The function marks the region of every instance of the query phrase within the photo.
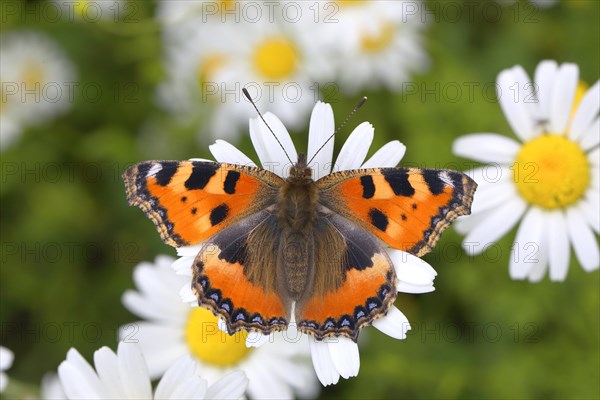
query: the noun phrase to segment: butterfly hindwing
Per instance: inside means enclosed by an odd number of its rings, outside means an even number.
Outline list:
[[[164,242],[175,247],[189,246],[200,243],[224,228],[248,216],[273,204],[276,200],[277,187],[281,185],[282,179],[268,171],[252,167],[203,161],[150,161],[137,164],[129,168],[123,175],[129,204],[137,206],[154,222]]]
[[[316,274],[313,294],[305,303],[297,305],[295,314],[300,331],[313,335],[320,340],[328,336],[346,336],[356,341],[361,328],[368,325],[375,319],[385,315],[396,297],[396,277],[394,268],[387,254],[375,237],[339,215],[329,214],[318,219],[315,225]]]
[[[459,216],[469,214],[474,192],[477,185],[473,180],[464,174],[448,170],[436,170],[409,168],[375,168],[361,170],[343,171],[331,174],[316,182],[320,195],[320,203],[327,208],[345,217],[374,234],[390,246],[420,256],[432,250],[444,229]]]
[[[197,296],[199,305],[209,309],[224,320],[230,334],[242,329],[258,331],[264,334],[285,329],[288,322],[285,302],[275,290],[276,251],[278,244],[278,228],[275,217],[266,210],[255,214],[221,231],[204,244],[193,264],[192,290]]]

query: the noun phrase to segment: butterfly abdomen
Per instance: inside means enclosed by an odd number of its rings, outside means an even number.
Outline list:
[[[278,258],[278,276],[280,291],[284,292],[293,300],[301,300],[307,294],[312,285],[314,274],[314,245],[313,230],[316,217],[317,193],[313,180],[289,178],[281,188],[278,200],[278,218],[281,230],[280,244]]]

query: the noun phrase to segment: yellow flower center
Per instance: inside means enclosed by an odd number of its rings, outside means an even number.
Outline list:
[[[21,73],[20,77],[25,86],[26,90],[41,90],[41,84],[45,78],[45,74],[43,66],[36,62],[31,61],[26,64]]]
[[[361,5],[367,2],[367,0],[337,0],[336,2],[339,6],[344,7],[349,7],[359,5]]]
[[[361,46],[363,51],[369,53],[373,53],[378,52],[386,48],[391,42],[393,38],[394,32],[394,26],[389,22],[384,22],[378,32],[374,34],[366,33],[362,35],[361,40]]]
[[[206,363],[220,367],[224,367],[237,364],[249,354],[251,349],[246,347],[245,343],[248,332],[242,331],[231,336],[224,332],[218,329],[217,318],[209,311],[200,307],[192,308],[185,330],[185,339],[191,353],[200,360]]]
[[[89,0],[77,0],[74,4],[74,10],[77,16],[82,18],[87,17],[88,10],[87,9],[89,6]],[[95,9],[88,11],[91,13],[95,13],[96,11]]]
[[[590,182],[590,169],[587,157],[583,150],[575,143],[562,136],[549,134],[538,137],[523,145],[516,158],[513,168],[514,178],[518,191],[523,198],[530,203],[548,209],[562,208],[579,200],[584,194]]]
[[[226,56],[219,54],[215,54],[205,58],[199,65],[197,71],[198,76],[198,80],[201,86],[206,83],[212,81],[214,76],[217,71],[225,65],[226,61]]]
[[[273,38],[265,41],[259,45],[254,55],[254,61],[255,67],[259,74],[269,79],[280,80],[293,74],[297,67],[299,56],[295,47],[291,41],[283,38]]]

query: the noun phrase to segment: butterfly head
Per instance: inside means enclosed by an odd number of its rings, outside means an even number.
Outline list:
[[[308,167],[306,157],[303,153],[298,153],[298,160],[290,169],[288,180],[297,183],[305,183],[312,182],[312,168]]]

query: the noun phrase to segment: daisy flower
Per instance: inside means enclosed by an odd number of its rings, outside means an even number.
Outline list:
[[[259,16],[254,20],[250,18],[248,9],[251,2],[169,2],[161,2],[157,12],[159,20],[163,21],[163,40],[168,50],[165,64],[169,78],[159,89],[159,101],[163,107],[187,119],[198,117],[205,122],[200,135],[212,139],[217,137],[231,139],[239,135],[242,129],[253,114],[253,110],[242,95],[242,88],[246,87],[259,107],[270,108],[279,114],[284,122],[295,129],[302,129],[307,115],[319,94],[319,88],[314,81],[322,81],[331,76],[332,66],[328,56],[318,45],[314,30],[301,30],[283,18],[281,12],[273,13],[265,4],[251,3],[253,13]],[[226,14],[219,17],[221,10]]]
[[[72,348],[68,351],[66,360],[61,363],[58,369],[59,378],[67,398],[72,399],[110,399],[114,398],[123,399],[222,399],[226,398],[241,399],[247,386],[247,380],[243,373],[238,371],[225,375],[222,379],[210,386],[199,375],[194,361],[190,357],[185,356],[176,361],[165,373],[153,393],[151,382],[143,355],[135,344],[120,342],[116,354],[107,347],[102,347],[94,353],[94,360],[95,370],[81,355],[76,349]]]
[[[74,67],[66,57],[63,51],[51,40],[42,34],[28,31],[3,33],[0,43],[0,68],[2,72],[1,82],[2,88],[2,99],[0,105],[0,148],[5,148],[16,139],[24,127],[34,124],[39,124],[67,111],[70,106],[69,85],[75,80],[75,72]]]
[[[182,301],[179,293],[183,285],[191,285],[188,277],[176,275],[172,267],[173,258],[165,256],[158,256],[154,264],[142,263],[134,269],[134,280],[139,291],[128,290],[123,297],[123,303],[128,310],[147,320],[121,326],[121,340],[137,342],[147,361],[150,377],[160,377],[172,363],[183,355],[190,355],[197,362],[200,373],[210,383],[217,381],[230,371],[237,370],[245,372],[249,380],[248,393],[252,398],[293,398],[295,393],[303,397],[314,397],[318,388],[315,377],[310,367],[307,347],[288,346],[281,335],[273,345],[255,349],[246,348],[247,332],[241,332],[230,336],[218,329],[218,320],[210,311],[197,307],[193,307]]]
[[[239,136],[239,131],[232,127],[231,122],[242,119],[247,121],[249,111],[246,103],[239,100],[241,89],[227,92],[227,87],[218,78],[218,74],[227,64],[232,62],[232,55],[239,44],[235,26],[211,25],[211,29],[193,29],[183,38],[164,36],[166,47],[165,63],[167,78],[158,88],[157,97],[159,105],[170,112],[184,123],[192,125],[204,124],[200,132],[210,132],[209,136],[222,137],[231,140]],[[221,39],[214,41],[214,36]]]
[[[579,70],[575,64],[565,63],[559,66],[555,61],[542,61],[537,67],[533,84],[523,68],[517,65],[500,73],[497,80],[498,94],[502,110],[519,141],[494,133],[480,133],[460,137],[454,142],[453,150],[456,155],[491,164],[471,171],[471,175],[480,186],[474,200],[471,216],[459,220],[456,229],[466,235],[463,245],[470,254],[479,254],[491,243],[501,238],[520,222],[511,252],[509,271],[512,279],[528,279],[533,282],[541,280],[549,269],[550,280],[563,282],[568,272],[571,245],[582,268],[588,272],[598,269],[600,256],[597,240],[593,232],[598,233],[600,228],[599,207],[600,124],[598,114],[600,110],[600,83],[596,82],[587,92],[578,83]]]
[[[343,146],[334,164],[333,161],[333,140],[328,141],[320,152],[316,152],[334,132],[334,117],[330,104],[318,102],[314,108],[310,120],[307,159],[311,160],[316,155],[310,165],[313,170],[313,179],[318,179],[334,171],[379,167],[394,167],[399,163],[405,152],[405,146],[398,141],[389,142],[376,152],[372,157],[365,161],[374,136],[374,127],[367,122],[360,124],[351,134]],[[311,336],[297,334],[295,324],[290,322],[290,329],[283,333],[286,337],[301,337],[308,342],[314,368],[323,386],[337,383],[340,377],[347,378],[358,375],[360,365],[358,345],[349,338],[340,337],[318,341]],[[265,120],[276,135],[277,140],[259,118],[250,120],[250,137],[263,167],[285,178],[290,163],[285,155],[286,151],[292,160],[297,159],[297,153],[291,138],[283,123],[273,113],[264,113]],[[409,293],[422,293],[434,291],[433,283],[436,273],[430,265],[417,257],[395,249],[388,249],[388,255],[394,264],[398,282],[397,291]],[[185,284],[181,290],[182,298],[191,304],[197,304],[197,300],[191,289],[192,264],[202,245],[177,249],[179,258],[174,265],[180,275],[186,278]],[[386,316],[374,321],[372,325],[389,336],[399,339],[405,339],[410,326],[407,319],[401,311],[392,305]],[[210,149],[217,162],[255,166],[254,162],[234,146],[219,139]],[[254,332],[246,337],[246,345],[250,347],[269,348],[271,344],[262,344],[276,341],[272,338],[282,333],[265,336]],[[291,346],[287,347],[301,347],[302,343]],[[278,144],[277,139],[281,142],[282,147]]]
[[[8,377],[5,372],[7,370],[11,367],[14,359],[14,354],[8,349],[0,345],[0,392],[3,392],[6,387],[8,383]]]
[[[58,375],[59,374],[53,373],[46,373],[43,377],[41,382],[40,389],[40,398],[46,400],[59,400],[66,399],[67,397],[64,391]]]
[[[332,16],[339,22],[335,23],[324,23],[320,25],[325,46],[332,55],[330,59],[336,66],[336,80],[340,85],[340,89],[346,93],[353,94],[365,88],[374,89],[384,87],[392,91],[400,91],[403,85],[413,73],[424,71],[430,62],[423,48],[423,40],[421,32],[426,25],[421,19],[424,5],[417,1],[387,1],[352,1],[320,2],[323,11],[336,4],[338,11]]]

